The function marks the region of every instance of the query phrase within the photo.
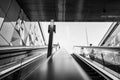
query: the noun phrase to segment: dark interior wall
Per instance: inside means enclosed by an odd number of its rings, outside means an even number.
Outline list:
[[[6,45],[10,45],[11,43],[12,36],[14,31],[15,25],[16,27],[16,23],[18,20],[18,18],[22,19],[22,16],[27,19],[26,15],[25,15],[23,11],[22,13],[23,15],[20,14],[21,9],[22,10],[18,3],[17,4],[16,0],[0,0],[0,44],[1,46]]]
[[[17,20],[19,16],[20,12],[21,9],[19,5],[16,1],[17,0],[0,0],[0,17],[6,18],[5,19],[5,21],[17,21]],[[28,20],[28,19],[23,11],[24,19],[27,20]]]
[[[3,14],[7,13],[7,11],[9,4],[11,0],[0,0],[0,6],[1,10],[5,13]]]
[[[0,17],[3,18],[5,17],[5,14],[1,8],[0,9]]]
[[[5,18],[5,21],[9,21],[10,20],[11,21],[17,21],[20,11],[20,7],[15,0],[11,0],[11,2],[10,4],[9,2],[10,6],[8,6],[7,18]],[[10,19],[8,20],[6,19]]]

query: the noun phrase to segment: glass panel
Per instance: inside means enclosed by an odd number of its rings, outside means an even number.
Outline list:
[[[0,29],[3,22],[5,14],[4,13],[1,9],[0,7]]]
[[[120,25],[118,25],[115,30],[112,34],[111,36],[110,34],[110,36],[105,43],[104,46],[120,46]]]
[[[3,37],[4,35],[4,37],[6,40],[7,41],[10,43],[13,33],[14,29],[13,25],[9,22],[4,22],[2,28],[0,32]]]
[[[80,51],[81,51],[80,55],[82,56],[93,63],[102,68],[114,75],[120,78],[119,74],[120,76],[120,53],[111,49],[112,50],[109,49],[108,51],[106,48],[106,50],[102,48],[97,49],[95,48],[81,48]]]
[[[6,40],[1,36],[0,37],[0,46],[1,46],[9,45],[10,44],[6,42],[8,41],[4,41]]]
[[[25,35],[27,43],[26,41],[26,45],[28,46],[29,45],[37,45],[35,46],[39,45],[43,45],[43,41],[42,37],[38,23],[39,22],[25,22],[25,28],[27,32]]]

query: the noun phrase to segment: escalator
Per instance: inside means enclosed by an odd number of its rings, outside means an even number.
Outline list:
[[[108,76],[101,72],[95,68],[91,66],[87,63],[85,62],[76,55],[75,54],[71,54],[71,55],[76,61],[85,71],[89,76],[91,79],[92,80],[114,80],[112,79]]]

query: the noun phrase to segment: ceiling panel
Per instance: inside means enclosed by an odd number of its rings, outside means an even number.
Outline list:
[[[17,1],[20,5],[26,14],[32,21],[51,21],[49,20],[54,19],[56,21],[116,21],[120,20],[120,0],[17,0]]]

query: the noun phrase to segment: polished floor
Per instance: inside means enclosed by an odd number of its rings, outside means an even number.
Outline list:
[[[60,50],[47,60],[46,59],[45,63],[42,64],[31,73],[30,74],[26,79],[27,80],[90,80],[90,79],[86,73],[85,72],[79,64],[78,66],[78,64],[68,52],[64,49],[60,49]]]

